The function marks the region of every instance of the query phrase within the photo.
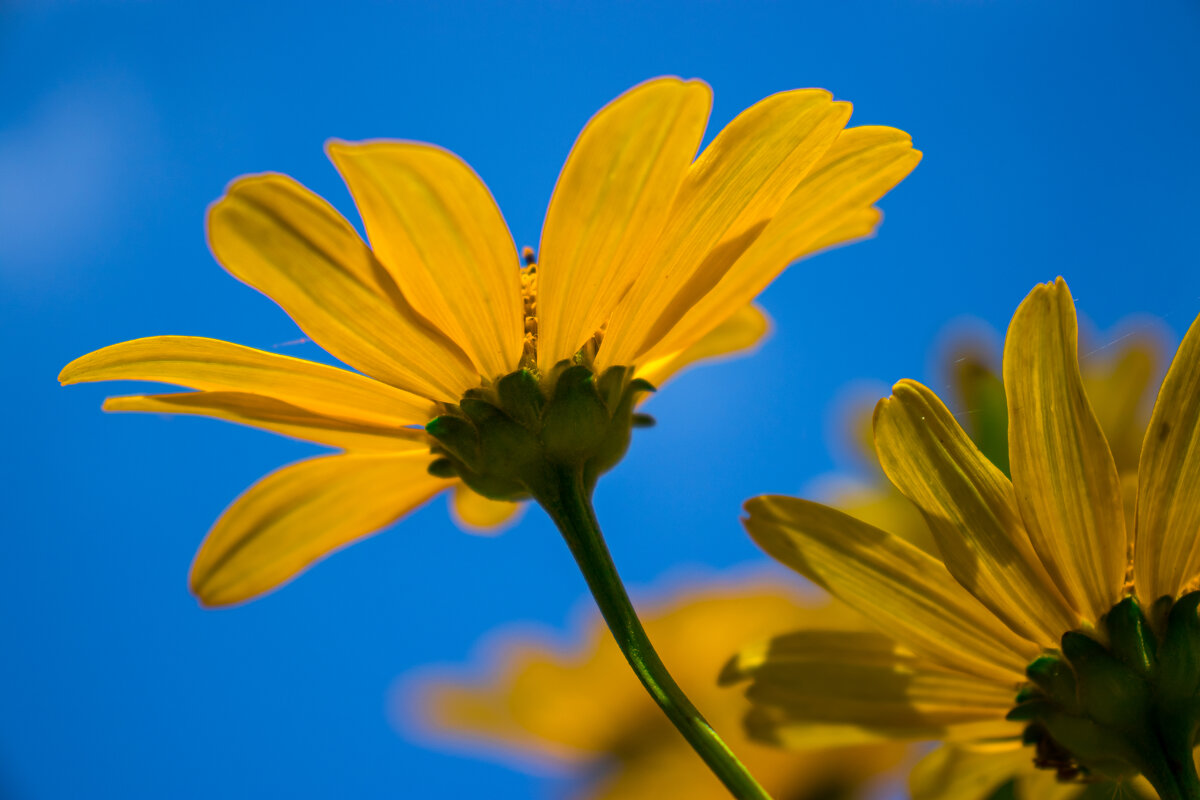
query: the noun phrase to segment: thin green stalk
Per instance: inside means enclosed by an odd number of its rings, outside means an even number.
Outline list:
[[[673,724],[737,800],[771,800],[769,796],[716,733],[675,682],[658,656],[640,622],[616,570],[598,524],[580,468],[561,467],[555,472],[554,478],[537,499],[555,522],[567,543],[615,640],[639,679]]]

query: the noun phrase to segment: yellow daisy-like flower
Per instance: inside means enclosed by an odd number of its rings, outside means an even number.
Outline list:
[[[468,442],[490,409],[532,425],[533,444],[559,459],[586,461],[589,482],[622,455],[636,395],[696,358],[745,348],[765,331],[765,319],[748,304],[790,261],[870,234],[881,216],[872,204],[911,171],[921,157],[901,130],[872,126],[845,128],[851,107],[816,89],[774,94],[740,114],[697,157],[712,94],[704,82],[662,78],[635,87],[605,107],[587,124],[568,157],[548,208],[537,262],[523,268],[505,221],[483,182],[458,156],[431,145],[405,141],[331,142],[326,150],[354,196],[370,240],[369,247],[332,206],[286,175],[270,173],[240,178],[208,212],[208,237],[214,256],[231,274],[274,299],[312,340],[359,373],[206,338],[165,335],[113,345],[75,360],[60,373],[62,383],[121,379],[156,381],[189,387],[189,393],[111,398],[108,410],[199,414],[265,428],[344,451],[299,462],[266,477],[240,497],[217,522],[195,558],[190,585],[204,604],[238,603],[277,587],[320,558],[391,523],[441,490],[458,487],[457,512],[469,522],[493,524],[512,510],[505,502],[529,496],[527,479],[512,481],[511,452],[525,453],[494,426]]]
[[[441,669],[413,685],[408,695],[418,704],[419,722],[450,743],[483,746],[520,762],[532,758],[562,767],[579,782],[571,796],[599,799],[654,800],[665,797],[718,800],[729,795],[680,738],[672,735],[666,722],[630,673],[621,652],[593,618],[578,646],[551,644],[522,634],[506,637],[488,651],[496,654],[457,679]],[[706,715],[717,729],[735,731],[748,705],[740,695],[719,689],[714,681],[730,651],[750,637],[769,637],[800,627],[856,624],[859,615],[844,607],[803,598],[774,579],[705,581],[704,587],[680,592],[641,615],[646,628],[689,696],[706,709]],[[867,796],[871,784],[908,754],[903,744],[879,743],[791,753],[753,743],[736,734],[726,739],[771,796],[793,800],[849,800]]]
[[[1164,798],[1200,798],[1192,754],[1200,706],[1200,623],[1196,613],[1200,555],[1200,318],[1186,335],[1159,392],[1139,456],[1133,524],[1127,523],[1122,483],[1114,457],[1079,373],[1075,311],[1062,279],[1034,289],[1015,313],[1005,345],[1003,371],[1011,479],[985,457],[929,388],[902,380],[874,411],[874,439],[880,463],[891,482],[921,511],[936,544],[936,555],[835,509],[791,497],[760,497],[747,502],[747,529],[767,552],[823,586],[885,631],[864,636],[851,631],[809,635],[801,646],[754,648],[733,664],[728,678],[750,678],[758,732],[794,746],[811,737],[852,741],[891,738],[937,739],[969,745],[934,755],[913,778],[917,797],[943,796],[930,776],[966,775],[958,790],[1011,774],[1020,762],[1048,769],[1062,779],[1129,779],[1141,773]],[[948,769],[970,753],[971,771]]]

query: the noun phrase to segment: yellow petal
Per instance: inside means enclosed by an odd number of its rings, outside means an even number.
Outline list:
[[[451,510],[456,523],[467,532],[485,535],[495,535],[514,524],[525,507],[523,503],[490,500],[461,484],[456,486],[451,495]]]
[[[1165,595],[1175,595],[1200,573],[1200,410],[1200,320],[1199,316],[1193,323],[1180,346],[1160,390],[1143,446],[1139,470],[1135,556],[1135,582],[1139,593],[1148,604]]]
[[[769,718],[790,726],[802,723],[851,725],[887,731],[898,738],[936,738],[946,726],[1002,719],[1013,703],[1014,689],[1012,680],[996,681],[942,668],[901,648],[893,639],[878,632],[835,630],[797,632],[772,639],[763,655],[739,659],[722,674],[722,681],[751,680],[746,695],[758,711],[764,724]]]
[[[914,767],[909,777],[909,786],[912,800],[987,800],[997,788],[1032,769],[1033,748],[1024,746],[1018,740],[972,746],[954,745],[942,746],[925,757]],[[1042,795],[1034,795],[1029,798],[1041,800]]]
[[[769,554],[825,588],[907,646],[946,667],[997,680],[1021,681],[1025,665],[1037,654],[1039,648],[1012,632],[954,580],[941,562],[911,544],[835,510],[796,498],[764,495],[747,501],[745,525],[753,539]]]
[[[224,606],[243,602],[280,586],[317,561],[346,546],[391,524],[452,483],[427,474],[428,451],[391,455],[338,454],[301,461],[274,472],[251,487],[228,508],[209,533],[196,556],[191,572],[191,589],[206,606]]]
[[[903,727],[911,721],[916,726],[953,724],[1002,717],[1013,706],[1011,683],[986,681],[972,675],[936,667],[930,661],[905,653],[884,635],[871,632],[857,633],[850,637],[840,632],[814,631],[787,635],[771,643],[774,651],[749,676],[754,682],[748,696],[758,705],[789,707],[807,719],[870,725],[877,722],[886,727]]]
[[[267,174],[244,177],[230,184],[224,197],[209,207],[208,238],[215,257],[231,274],[274,299],[316,343],[349,365],[390,384],[438,400],[457,401],[465,390],[479,384],[478,373],[459,348],[412,309],[350,224],[326,202],[285,175]]]
[[[849,105],[832,102],[829,93],[819,90],[800,90],[774,95],[747,109],[722,130],[689,170],[656,246],[638,255],[634,273],[639,276],[612,315],[598,357],[598,366],[628,365],[660,341],[696,301],[711,289],[761,232],[803,177],[828,149],[849,118]]]
[[[1112,455],[1085,393],[1078,364],[1076,317],[1072,297],[1061,277],[1053,284],[1038,285],[1018,307],[1009,329],[1004,350],[1003,369],[1009,416],[1009,451],[1012,480],[1021,516],[1035,549],[1064,596],[1085,618],[1096,621],[1120,599],[1128,556],[1120,486]]]
[[[401,141],[343,142],[329,141],[326,152],[342,175],[358,206],[374,251],[412,306],[462,348],[480,374],[492,379],[516,369],[523,350],[524,316],[517,252],[503,216],[484,183],[468,165],[452,153],[432,145]]]
[[[381,426],[316,414],[300,407],[272,398],[237,392],[202,392],[114,397],[106,399],[103,410],[117,412],[142,412],[206,416],[260,428],[284,435],[340,449],[360,451],[428,451],[431,441],[422,429]]]
[[[704,82],[662,77],[634,87],[604,107],[583,129],[562,170],[548,209],[538,256],[538,359],[543,370],[572,355],[599,329],[637,274],[637,255],[653,246],[685,174],[701,143],[711,103],[711,90]]]
[[[909,740],[935,739],[945,742],[971,742],[983,738],[1020,736],[1022,725],[998,719],[943,726],[889,729],[881,725],[865,726],[841,724],[817,724],[801,721],[790,723],[786,720],[769,720],[755,710],[745,719],[748,732],[753,738],[790,750],[871,744]]]
[[[682,370],[696,363],[745,353],[754,350],[771,329],[771,321],[764,311],[755,304],[746,304],[686,349],[648,363],[637,370],[637,375],[657,387]]]
[[[975,446],[933,392],[915,381],[901,381],[894,386],[892,396],[879,401],[874,418],[875,439],[880,463],[891,482],[923,511],[946,567],[965,588],[1018,634],[1047,648],[1057,647],[1062,634],[1078,626],[1078,619],[1057,590],[1034,551],[1019,516],[1011,483]]]
[[[239,392],[260,395],[299,406],[314,413],[388,427],[423,425],[436,414],[429,400],[346,370],[213,339],[183,336],[159,336],[128,341],[97,350],[72,361],[58,376],[63,384],[112,380],[132,380],[170,383],[198,390]]]
[[[643,357],[686,346],[722,320],[723,315],[755,298],[788,265],[812,253],[868,235],[879,221],[879,213],[870,206],[905,178],[919,163],[922,154],[914,149],[907,133],[889,127],[863,126],[844,130],[774,215],[764,230],[703,298],[693,296],[690,309]]]

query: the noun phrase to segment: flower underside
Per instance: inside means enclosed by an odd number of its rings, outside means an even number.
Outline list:
[[[1023,739],[1036,747],[1035,765],[1057,771],[1060,779],[1102,780],[1127,778],[1140,773],[1154,784],[1163,798],[1190,797],[1199,786],[1192,757],[1200,719],[1200,591],[1179,598],[1162,597],[1145,616],[1134,596],[1121,600],[1103,617],[1107,645],[1093,635],[1072,631],[1063,635],[1060,651],[1037,658],[1025,670],[1030,682],[1018,693],[1017,704],[1006,718],[1028,724]]]
[[[458,404],[444,404],[445,411],[425,427],[436,442],[432,449],[437,458],[428,468],[435,476],[461,479],[473,490],[489,499],[507,501],[546,496],[550,481],[547,471],[562,466],[580,469],[589,493],[599,476],[617,464],[629,446],[632,428],[652,424],[652,418],[634,411],[639,396],[655,389],[646,379],[634,378],[632,367],[610,367],[597,377],[586,352],[578,354],[574,362],[565,360],[540,377],[534,369],[522,368],[482,387],[467,392]]]

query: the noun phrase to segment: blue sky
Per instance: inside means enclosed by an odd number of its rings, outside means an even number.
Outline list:
[[[828,430],[848,383],[934,377],[928,355],[945,323],[968,314],[1001,329],[1032,284],[1064,274],[1083,313],[1103,330],[1131,312],[1161,317],[1177,339],[1200,309],[1197,253],[1200,7],[1188,0],[1152,4],[1037,2],[638,3],[302,3],[10,2],[0,9],[0,327],[7,349],[0,592],[0,794],[3,798],[349,796],[538,796],[546,789],[537,777],[421,747],[396,734],[387,717],[392,681],[425,663],[464,661],[481,635],[515,619],[563,627],[585,591],[562,543],[538,511],[497,539],[467,537],[452,526],[439,499],[394,529],[335,556],[280,592],[231,612],[202,611],[186,591],[186,568],[204,532],[228,502],[263,473],[315,451],[308,445],[211,421],[100,414],[101,398],[133,388],[106,385],[58,388],[54,376],[71,357],[119,340],[164,333],[208,335],[303,357],[315,353],[280,309],[218,268],[203,242],[203,210],[237,174],[287,171],[356,219],[347,192],[320,149],[326,138],[394,137],[434,141],[464,156],[491,186],[519,245],[535,244],[554,179],[579,128],[598,107],[632,84],[662,73],[704,78],[716,91],[710,135],[744,107],[777,90],[818,85],[855,104],[854,122],[903,127],[927,155],[913,176],[881,203],[887,217],[876,239],[795,265],[762,296],[777,325],[759,355],[684,375],[652,401],[659,427],[639,433],[626,461],[601,482],[596,501],[619,567],[636,588],[690,565],[724,569],[762,560],[736,522],[741,500],[764,491],[796,491],[840,464]]]

